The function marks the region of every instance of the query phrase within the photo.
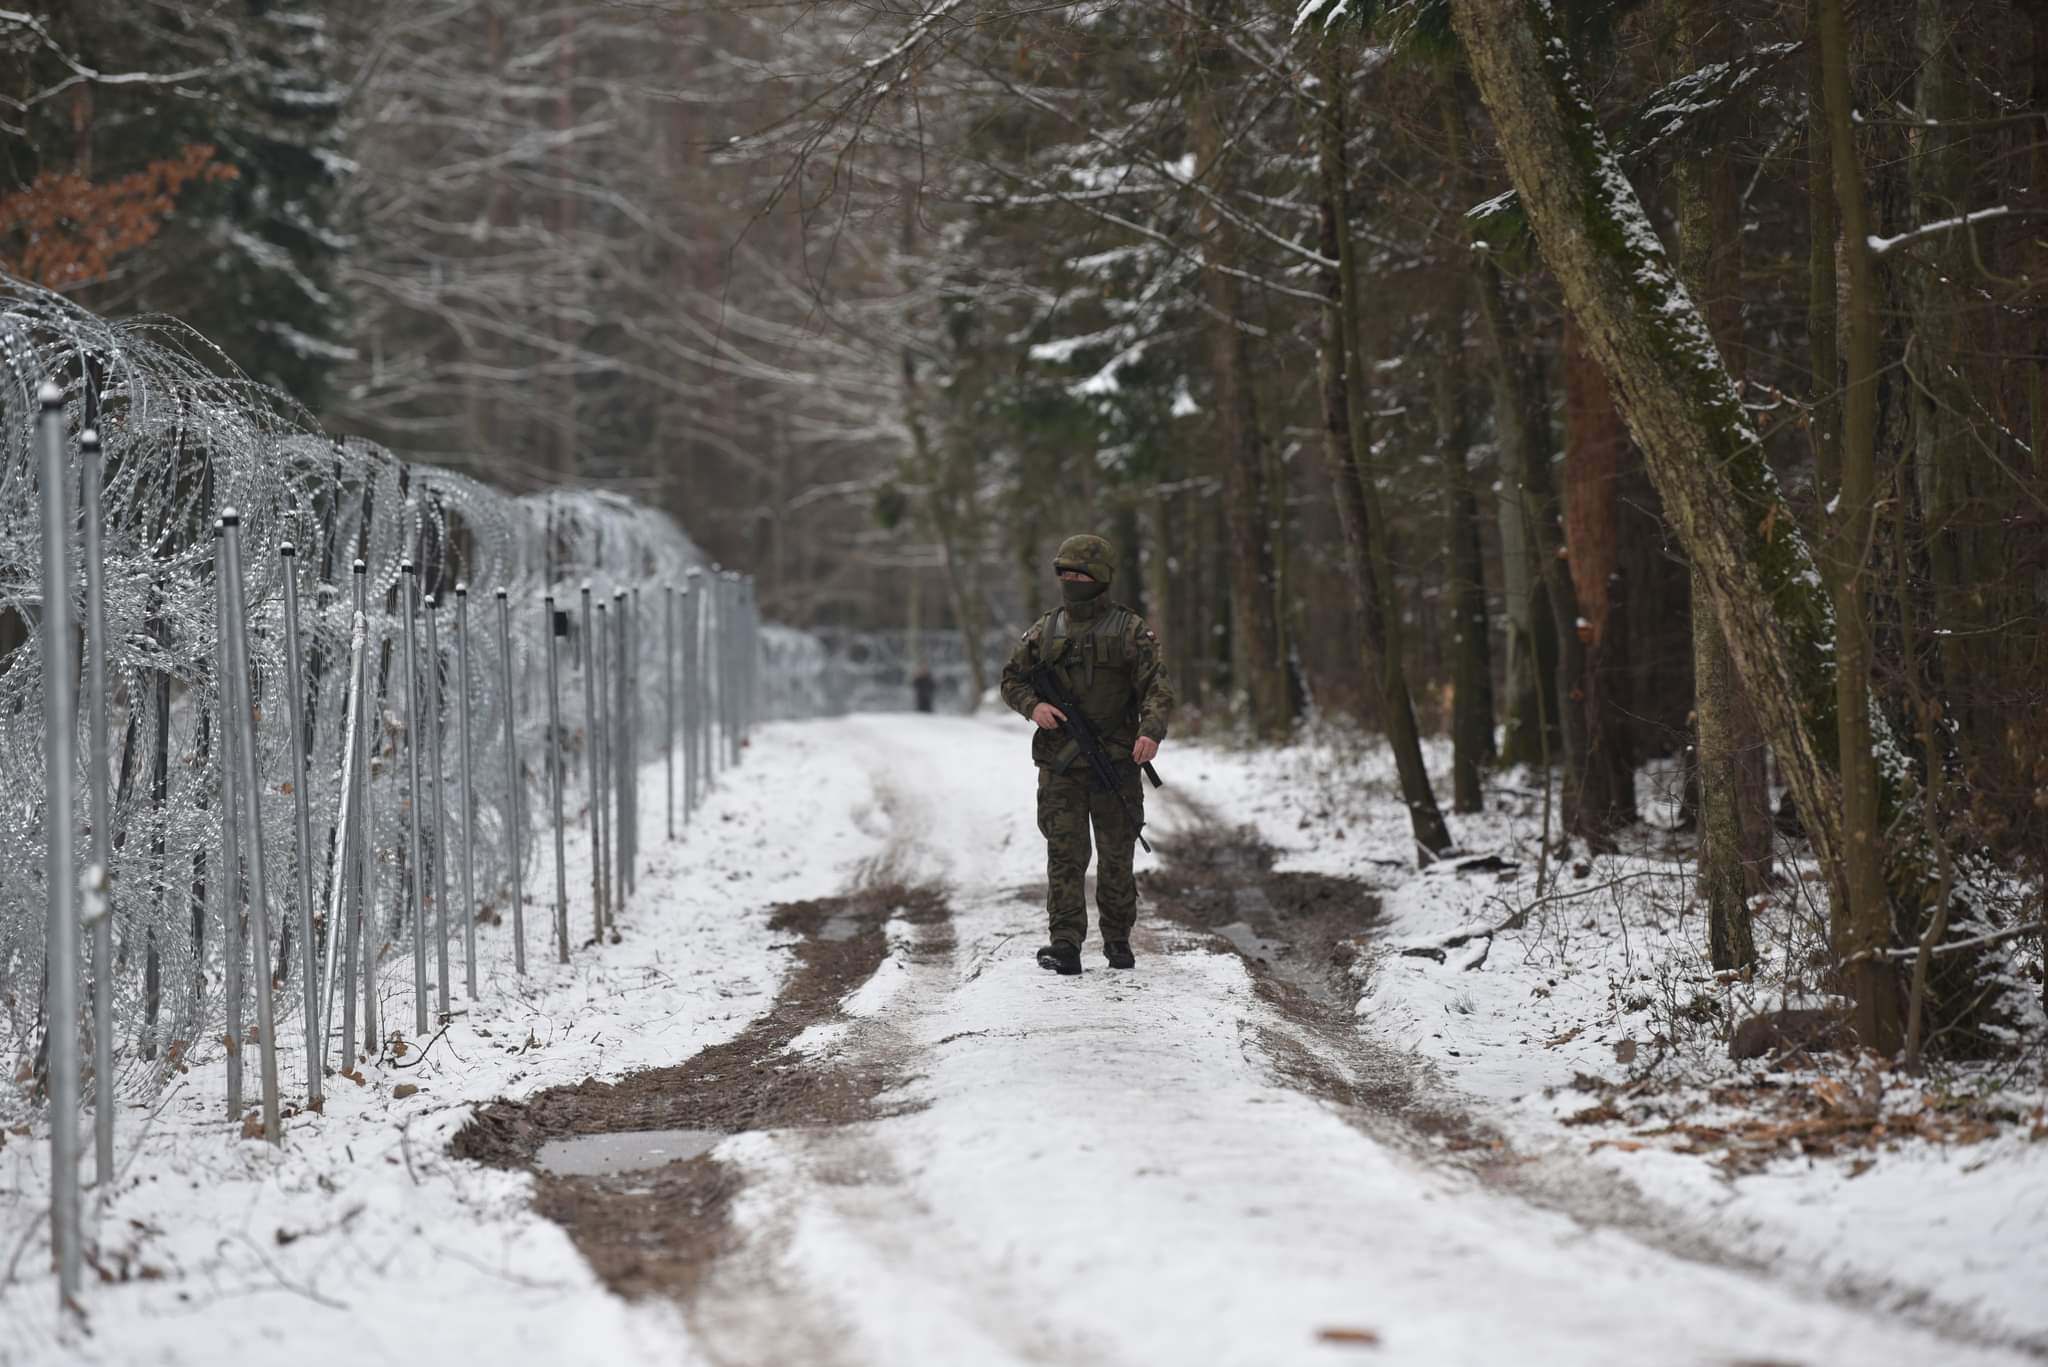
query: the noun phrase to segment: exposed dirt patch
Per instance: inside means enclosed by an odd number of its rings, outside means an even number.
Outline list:
[[[1213,934],[1216,949],[1244,959],[1260,997],[1277,1008],[1280,1024],[1260,1027],[1256,1037],[1276,1076],[1288,1085],[1341,1106],[1346,1120],[1384,1142],[1404,1145],[1440,1163],[1447,1154],[1484,1184],[1593,1228],[1610,1228],[1681,1258],[1768,1278],[1779,1275],[1766,1258],[1729,1249],[1719,1236],[1680,1211],[1653,1202],[1623,1176],[1564,1154],[1536,1156],[1515,1152],[1492,1126],[1462,1107],[1425,1064],[1374,1039],[1355,1016],[1362,985],[1351,964],[1365,951],[1380,902],[1369,884],[1331,876],[1271,870],[1274,854],[1252,831],[1211,824],[1160,849],[1165,866],[1139,875],[1149,909],[1184,927]],[[1842,1305],[1876,1306],[1965,1341],[2016,1347],[2048,1360],[2044,1346],[1980,1328],[1968,1312],[1919,1294],[1838,1277],[1815,1292]]]
[[[536,1168],[535,1153],[549,1138],[662,1129],[740,1131],[844,1124],[876,1117],[876,1098],[900,1081],[887,1065],[868,1062],[831,1067],[789,1051],[790,1043],[809,1026],[838,1016],[840,1000],[871,977],[888,953],[884,927],[897,914],[924,931],[917,958],[943,957],[952,951],[951,925],[942,893],[932,888],[883,884],[842,896],[778,906],[771,914],[771,929],[798,936],[797,965],[770,1011],[737,1036],[670,1067],[642,1070],[611,1083],[593,1079],[543,1092],[523,1102],[499,1101],[483,1108],[450,1146],[456,1155],[497,1167],[535,1170],[537,1211],[564,1226],[602,1279],[620,1294],[689,1297],[728,1242],[727,1214],[740,1179],[709,1154],[646,1170],[599,1177],[560,1177]]]
[[[1492,1152],[1498,1138],[1434,1087],[1425,1067],[1358,1031],[1355,1010],[1362,986],[1352,970],[1382,909],[1377,891],[1361,880],[1299,871],[1274,872],[1275,853],[1249,829],[1213,826],[1160,847],[1165,866],[1139,875],[1150,909],[1181,925],[1218,936],[1218,948],[1237,953],[1248,964],[1257,993],[1277,1009],[1292,1030],[1263,1028],[1258,1041],[1278,1076],[1297,1089],[1338,1104],[1379,1138],[1435,1139],[1458,1151]]]
[[[1215,932],[1244,923],[1278,952],[1262,954],[1236,937],[1227,937],[1258,966],[1313,995],[1347,1007],[1356,1001],[1357,990],[1349,971],[1382,907],[1376,890],[1359,880],[1299,871],[1274,872],[1275,851],[1259,841],[1251,830],[1214,829],[1161,846],[1165,867],[1143,871],[1139,880],[1156,910],[1186,925]]]

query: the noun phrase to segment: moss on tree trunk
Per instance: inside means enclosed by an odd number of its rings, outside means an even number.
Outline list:
[[[1546,258],[1610,380],[1675,527],[1701,577],[1738,672],[1747,686],[1820,860],[1829,871],[1848,867],[1838,730],[1837,625],[1825,581],[1764,454],[1699,311],[1682,286],[1585,98],[1566,42],[1545,0],[1452,0],[1453,19],[1495,123],[1508,166]],[[1886,871],[1890,893],[1918,905],[1927,897],[1925,851],[1916,845],[1899,852]],[[1887,736],[1872,738],[1891,792],[1904,793],[1902,758]],[[1867,975],[1854,985],[1860,998],[1895,995],[1888,969],[1866,960],[1886,981]]]

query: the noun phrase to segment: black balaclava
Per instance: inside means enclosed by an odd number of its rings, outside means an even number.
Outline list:
[[[1061,579],[1060,586],[1064,601],[1071,607],[1093,602],[1107,591],[1108,585],[1094,580],[1084,580],[1080,581]]]
[[[1103,597],[1114,578],[1115,562],[1113,550],[1105,539],[1091,534],[1079,534],[1062,541],[1054,559],[1055,571],[1077,571],[1091,576],[1088,581],[1060,580],[1060,589],[1070,617],[1082,621],[1092,620],[1104,607]]]

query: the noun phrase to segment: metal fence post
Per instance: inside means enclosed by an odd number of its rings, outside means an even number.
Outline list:
[[[242,579],[239,515],[232,509],[223,509],[227,568],[228,632],[231,655],[231,687],[240,774],[237,784],[248,821],[246,849],[248,902],[254,938],[254,988],[257,1004],[264,1135],[271,1144],[281,1144],[275,1041],[275,1013],[270,981],[270,939],[261,808],[261,788],[257,760],[247,632],[247,607]]]
[[[53,381],[40,388],[37,435],[41,458],[43,589],[42,653],[46,763],[46,872],[47,886],[46,975],[52,1177],[51,1236],[58,1267],[60,1308],[76,1305],[82,1265],[78,1173],[79,1062],[77,1045],[79,948],[73,818],[76,747],[75,699],[69,660],[72,631],[68,556],[70,521],[66,494],[62,391]]]
[[[406,691],[405,741],[408,754],[410,785],[408,804],[411,866],[415,1003],[415,1029],[422,1041],[430,1029],[427,980],[421,814],[422,799],[420,777],[418,730],[420,723],[414,619],[419,587],[417,566],[408,559],[400,566],[405,585],[402,600],[403,657]]]
[[[618,886],[615,870],[617,819],[613,809],[610,677],[611,666],[609,605],[600,598],[596,603],[592,647],[594,654],[593,686],[596,708],[591,733],[596,767],[593,797],[597,813],[597,862],[601,880],[597,934],[601,942],[609,925],[615,921]]]
[[[677,720],[675,658],[676,647],[675,630],[676,592],[674,584],[663,585],[664,738],[663,749],[665,762],[667,837],[673,842],[676,832],[675,749]]]
[[[237,813],[232,799],[239,729],[230,724],[233,693],[228,614],[225,520],[216,520],[214,531],[215,600],[218,620],[216,647],[217,696],[215,703],[220,732],[222,864],[220,890],[225,1028],[227,1102],[230,1119],[240,1120],[243,1098],[242,1051],[242,916],[239,905],[243,886],[243,868]]]
[[[702,577],[700,569],[692,568],[687,573],[681,607],[683,612],[682,652],[684,717],[683,721],[685,820],[694,816],[700,801],[701,751],[698,736],[702,724],[701,659],[701,619]]]
[[[610,749],[610,696],[606,690],[606,664],[610,664],[603,625],[610,621],[610,610],[600,597],[590,623],[590,654],[585,658],[590,666],[590,713],[583,730],[590,741],[590,809],[592,813],[592,833],[597,840],[589,854],[596,880],[596,921],[599,941],[604,941],[604,923],[612,901],[612,821]]]
[[[367,642],[363,668],[363,713],[365,724],[358,735],[358,789],[361,835],[358,848],[359,868],[355,919],[361,935],[362,1037],[365,1054],[374,1054],[378,1032],[376,989],[377,958],[373,953],[377,896],[377,855],[370,761],[381,745],[375,733],[383,728],[383,720],[378,711]],[[360,558],[355,563],[356,611],[368,623],[366,565]],[[351,1065],[355,1045],[349,1041]]]
[[[603,928],[603,900],[601,811],[595,682],[595,653],[593,644],[596,627],[596,615],[593,609],[590,580],[585,580],[581,586],[584,725],[588,798],[586,814],[592,849],[591,887],[597,935],[601,941]]]
[[[341,976],[343,1072],[354,1072],[358,956],[362,951],[363,851],[371,834],[364,828],[366,813],[361,794],[367,779],[362,760],[367,755],[364,733],[372,720],[366,697],[369,675],[367,662],[366,563],[356,558],[352,567],[353,643],[351,665],[351,728],[344,732],[346,784],[342,798],[350,814],[348,824],[353,843],[346,843],[341,853],[344,872],[344,897],[337,903],[339,924],[330,924],[328,936],[342,935],[343,967]]]
[[[451,1009],[450,944],[446,869],[448,844],[445,814],[446,775],[442,750],[442,710],[441,657],[438,638],[438,596],[429,593],[423,598],[426,639],[426,669],[423,708],[428,739],[432,817],[431,861],[434,873],[434,917],[436,933],[438,1010],[445,1019]]]
[[[565,858],[564,811],[564,764],[557,655],[558,618],[554,598],[550,594],[544,598],[546,654],[546,674],[549,724],[547,749],[553,814],[554,856],[556,889],[555,926],[559,963],[569,963],[568,911]]]
[[[477,946],[474,880],[475,814],[472,787],[472,756],[470,718],[470,657],[467,614],[468,587],[465,582],[456,585],[458,677],[458,741],[460,753],[460,806],[462,813],[462,881],[463,885],[466,988],[471,1000],[478,998]]]
[[[519,765],[515,745],[515,700],[511,654],[508,590],[500,586],[495,592],[498,615],[498,639],[501,665],[503,733],[507,788],[507,829],[516,973],[523,975],[526,971],[523,912],[523,863],[521,855],[521,838],[524,828],[520,805]],[[547,629],[552,632],[552,619]]]
[[[634,851],[637,817],[633,800],[638,757],[632,746],[631,707],[633,687],[632,674],[632,601],[624,588],[614,590],[613,651],[616,662],[610,732],[615,815],[614,862],[617,892],[613,917],[632,891]]]
[[[286,682],[292,758],[291,783],[294,796],[297,878],[299,894],[299,925],[302,943],[304,1018],[307,1055],[309,1104],[317,1107],[322,1103],[320,1003],[317,979],[318,958],[312,911],[311,844],[306,745],[303,717],[304,690],[298,608],[296,546],[288,542],[279,547],[283,584],[287,673]]]
[[[739,762],[739,571],[728,569],[725,578],[725,620],[720,647],[725,660],[725,767],[729,769]]]
[[[110,774],[103,546],[101,442],[95,429],[81,433],[79,477],[85,587],[87,708],[89,727],[88,777],[92,840],[91,862],[105,879],[112,870],[112,808],[109,790]],[[94,1042],[94,1118],[97,1184],[104,1189],[114,1177],[112,979],[114,970],[111,900],[101,898],[97,916],[88,916],[82,928],[92,935],[91,971]]]

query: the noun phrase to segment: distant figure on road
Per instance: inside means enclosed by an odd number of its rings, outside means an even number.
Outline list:
[[[934,709],[934,699],[936,688],[936,682],[928,666],[920,661],[913,676],[912,681],[916,710],[921,713],[931,713]]]
[[[1036,956],[1041,967],[1063,974],[1079,974],[1087,926],[1084,878],[1091,854],[1090,828],[1099,851],[1097,899],[1105,959],[1111,968],[1134,967],[1129,938],[1137,915],[1133,855],[1144,813],[1140,766],[1150,763],[1166,736],[1173,699],[1156,636],[1136,613],[1106,597],[1116,570],[1112,547],[1101,537],[1077,534],[1060,544],[1054,563],[1064,602],[1026,630],[1004,670],[1001,691],[1004,703],[1036,724],[1031,756],[1038,767],[1037,820],[1048,845],[1048,943]],[[1076,740],[1059,730],[1067,717],[1034,689],[1030,675],[1042,664],[1049,666],[1078,706],[1081,721],[1113,760],[1117,791],[1097,784]]]

